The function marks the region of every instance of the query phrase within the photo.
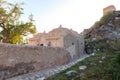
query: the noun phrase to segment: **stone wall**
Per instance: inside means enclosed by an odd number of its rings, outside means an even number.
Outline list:
[[[62,65],[68,63],[71,59],[70,55],[69,55],[68,51],[64,50],[66,49],[60,48],[47,47],[37,46],[20,45],[3,44],[0,44],[0,80],[12,77],[18,75],[31,72],[41,70],[47,68],[49,68]]]
[[[83,31],[82,34],[81,32],[79,36],[78,45],[79,49],[78,50],[80,54],[77,56],[80,56],[84,54],[84,50],[85,46],[84,47],[85,43],[84,44],[85,40],[84,42],[84,36]]]
[[[84,51],[84,40],[83,33],[79,34],[78,38],[76,38],[76,37],[69,34],[64,38],[64,45],[66,49],[70,54],[73,59],[79,58],[83,53]]]
[[[77,54],[76,56],[75,45],[71,46],[65,49],[70,53],[71,58],[75,58],[79,56]]]
[[[17,76],[6,80],[44,80],[45,78],[45,80],[49,77],[53,76],[58,73],[62,71],[67,69],[68,68],[69,68],[79,62],[92,55],[83,54],[85,55],[83,55],[78,59],[70,62],[70,63],[60,66],[54,68],[46,69],[48,70],[39,71],[31,73],[26,74],[19,76]]]
[[[54,36],[52,37],[46,37],[45,42],[44,40],[43,44],[49,44],[45,46],[59,47],[62,47],[63,49],[63,37],[59,36]]]
[[[66,49],[67,51],[68,49],[69,54],[70,52],[71,57],[75,59],[75,58],[80,57],[77,55],[82,53],[79,53],[77,47],[78,49],[78,45],[76,44],[78,44],[77,39],[76,37],[70,34],[68,34],[68,36],[67,34],[65,38],[64,36],[64,46]]]

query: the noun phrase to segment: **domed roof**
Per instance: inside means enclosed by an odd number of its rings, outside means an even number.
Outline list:
[[[65,36],[69,34],[74,35],[74,36],[79,34],[76,34],[78,33],[72,30],[70,30],[66,28],[63,28],[60,24],[60,27],[58,28],[53,29],[53,30],[48,33],[50,37],[51,36]]]
[[[75,31],[74,31],[71,29],[63,28],[61,24],[60,27],[56,28],[51,31],[47,33],[43,32],[44,33],[39,33],[33,36],[33,39],[38,39],[44,37],[64,37],[68,35],[71,35],[77,37],[80,35]],[[32,38],[31,37],[31,39],[32,39]]]

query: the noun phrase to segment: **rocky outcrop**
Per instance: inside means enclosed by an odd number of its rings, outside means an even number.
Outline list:
[[[110,19],[109,19],[107,23],[103,24],[100,24],[100,25],[96,27],[96,25],[93,26],[89,29],[84,31],[85,35],[86,36],[92,39],[92,40],[100,38],[100,39],[104,38],[108,38],[112,40],[113,40],[117,39],[115,38],[120,39],[120,11],[115,11],[113,12],[114,16]]]
[[[114,41],[115,42],[119,43],[120,41],[120,11],[115,11],[111,13],[109,13],[101,18],[100,21],[96,22],[91,28],[84,31],[85,41],[86,41],[85,48],[86,52],[91,53],[95,50],[92,49],[94,49],[94,45],[99,42],[107,42],[107,44],[109,44],[108,42]],[[90,51],[92,52],[89,52]]]

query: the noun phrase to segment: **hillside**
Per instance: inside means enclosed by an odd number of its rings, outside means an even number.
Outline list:
[[[116,43],[120,43],[120,11],[115,11],[110,13],[109,13],[101,18],[100,21],[98,21],[89,29],[84,30],[84,34],[85,40],[86,45],[84,46],[86,46],[85,49],[88,54],[92,53],[93,52],[93,48],[94,50],[99,49],[103,50],[107,48],[116,50],[120,50],[120,46],[119,48],[120,45]],[[107,43],[102,45],[101,43],[104,43],[102,42]],[[113,47],[115,46],[119,46],[117,48]],[[96,45],[101,44],[98,46]]]
[[[120,72],[119,68],[120,64],[120,54],[117,53],[120,53],[120,51],[112,52],[107,51],[105,52],[96,52],[96,54],[95,55],[88,58],[87,58],[81,62],[78,63],[70,68],[67,69],[67,70],[60,72],[62,73],[57,74],[54,76],[47,79],[48,80],[119,80],[120,78]],[[88,67],[84,70],[80,70],[81,65],[82,66],[85,66]],[[66,75],[69,71],[69,75],[71,76]],[[74,71],[72,72],[70,74],[70,71]]]
[[[80,62],[79,62],[70,68],[61,72],[62,73],[57,74],[54,76],[47,79],[48,80],[120,80],[120,68],[119,70],[120,64],[120,11],[114,11],[116,12],[109,13],[101,18],[99,22],[98,20],[91,28],[84,31],[85,43],[85,49],[86,53],[91,54],[91,53],[95,53],[95,54],[88,58]]]

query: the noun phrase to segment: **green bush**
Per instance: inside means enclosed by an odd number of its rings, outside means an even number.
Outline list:
[[[100,20],[100,24],[104,25],[105,24],[106,24],[115,17],[115,14],[112,12],[109,13],[103,16]]]

